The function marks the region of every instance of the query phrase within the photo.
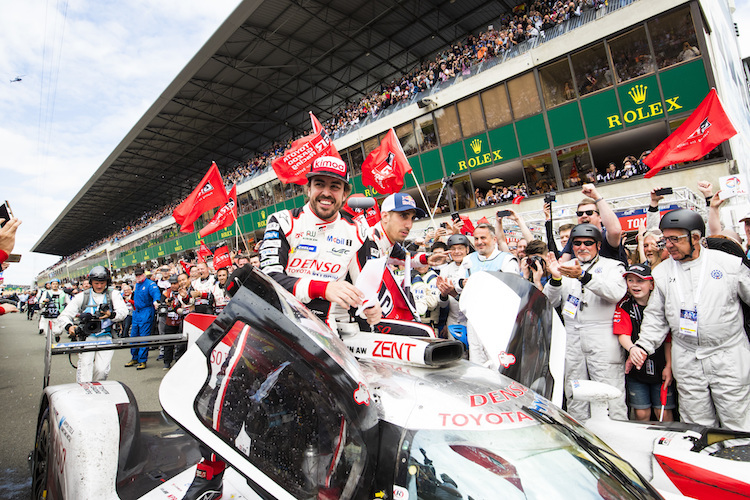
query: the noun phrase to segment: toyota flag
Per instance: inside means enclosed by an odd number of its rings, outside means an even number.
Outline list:
[[[188,233],[194,230],[193,224],[202,214],[211,209],[226,203],[228,198],[219,170],[215,162],[211,166],[206,174],[196,188],[173,212],[173,216],[176,222],[181,226],[179,231]]]
[[[200,237],[203,238],[208,235],[231,225],[237,220],[238,212],[236,190],[236,183],[230,191],[227,202],[219,209],[209,223],[201,229],[199,233]]]
[[[652,177],[665,167],[676,163],[700,159],[724,141],[734,136],[737,132],[724,111],[715,89],[712,89],[707,96],[680,127],[654,149],[643,161],[649,168],[644,177],[648,178]]]
[[[413,171],[409,163],[393,128],[391,128],[381,142],[379,146],[370,153],[362,165],[362,181],[364,185],[373,187],[379,194],[393,194],[399,192],[404,184],[404,176]]]

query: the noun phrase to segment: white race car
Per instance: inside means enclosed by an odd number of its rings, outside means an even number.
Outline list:
[[[535,289],[522,281],[494,275],[497,304],[517,304],[509,314],[496,314],[497,323],[514,325],[504,352],[502,368],[479,366],[462,358],[463,344],[453,340],[359,332],[339,338],[298,301],[262,273],[254,273],[217,318],[190,314],[185,329],[190,338],[187,352],[164,378],[159,395],[164,412],[140,412],[130,389],[115,381],[45,387],[42,398],[35,446],[31,455],[33,499],[182,498],[193,479],[202,448],[212,450],[230,464],[224,476],[224,498],[390,498],[394,499],[511,498],[661,498],[648,479],[659,479],[653,466],[640,471],[544,397],[559,394],[559,378],[549,369],[555,313]],[[683,438],[689,432],[625,423],[613,425],[631,425],[634,433],[655,433],[682,444],[672,457],[685,450]],[[655,448],[672,444],[658,437],[628,443],[653,455]],[[719,452],[712,454],[689,450],[694,465],[702,459],[727,462]],[[734,479],[746,486],[723,498],[746,498],[748,473]],[[504,369],[514,373],[515,380],[501,373]],[[716,493],[701,498],[720,498]]]

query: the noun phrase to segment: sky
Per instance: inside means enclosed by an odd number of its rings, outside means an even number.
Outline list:
[[[5,284],[29,284],[37,273],[58,261],[60,257],[31,253],[31,248],[161,93],[240,2],[236,0],[129,0],[125,2],[109,0],[25,0],[21,2],[3,2],[0,8],[0,184],[0,200],[8,200],[15,215],[24,222],[19,229],[14,253],[22,254],[21,261],[4,272]],[[21,82],[10,82],[17,77],[21,77]]]
[[[59,257],[30,253],[31,248],[166,87],[238,4],[241,0],[130,0],[126,2],[111,0],[26,0],[22,2],[4,2],[0,10],[0,142],[0,200],[8,200],[15,215],[22,220],[14,252],[22,254],[22,262],[12,265],[4,274],[6,284],[30,284],[37,273],[58,261]],[[740,27],[741,55],[750,57],[750,0],[736,0],[735,20]],[[17,77],[21,77],[21,82],[10,82]]]

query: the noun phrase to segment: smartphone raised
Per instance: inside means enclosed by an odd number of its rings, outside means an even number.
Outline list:
[[[659,189],[654,192],[655,195],[661,196],[671,194],[673,194],[673,188],[669,187],[665,188]]]
[[[458,213],[457,212],[453,212],[452,214],[451,212],[451,218],[454,220],[452,221],[458,222],[460,219],[460,217]]]
[[[511,216],[510,215],[513,213],[509,210],[501,210],[496,212],[496,216],[499,218]]]
[[[4,219],[0,226],[3,227],[12,217],[12,211],[9,204],[7,199],[4,204],[0,206],[0,219]]]

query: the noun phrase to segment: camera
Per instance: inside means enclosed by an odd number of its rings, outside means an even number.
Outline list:
[[[556,192],[552,191],[544,194],[544,203],[547,204],[556,201]]]
[[[86,339],[90,335],[100,333],[102,330],[102,320],[90,313],[82,313],[79,318],[80,324],[76,327],[73,339],[75,341],[81,341]]]
[[[169,311],[169,307],[165,304],[161,304],[158,308],[157,311],[157,315],[162,316],[167,315]]]
[[[56,303],[51,300],[43,304],[41,313],[43,317],[48,318],[56,318],[59,316],[60,312]]]
[[[535,271],[537,271],[541,266],[541,269],[544,269],[544,261],[541,256],[534,255],[528,257],[528,264],[529,268]]]

